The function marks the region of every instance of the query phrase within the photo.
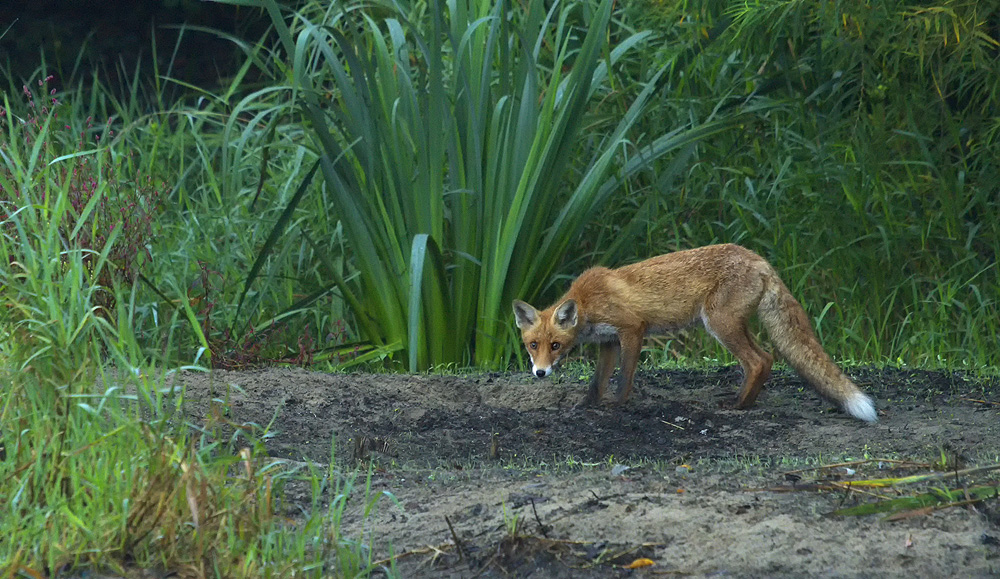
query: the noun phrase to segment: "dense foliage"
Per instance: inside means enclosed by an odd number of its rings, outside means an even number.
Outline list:
[[[174,328],[162,321],[180,315],[188,327],[171,356],[189,357],[200,347],[219,368],[277,361],[346,365],[381,361],[415,370],[441,364],[493,366],[508,364],[517,350],[508,309],[512,298],[548,302],[565,288],[567,278],[596,263],[615,265],[667,251],[726,240],[745,244],[774,262],[812,313],[831,351],[856,360],[946,364],[996,364],[985,338],[997,329],[997,154],[997,11],[976,2],[851,4],[783,1],[686,3],[639,0],[615,6],[594,1],[525,5],[468,1],[451,3],[302,3],[296,11],[261,0],[275,31],[256,44],[233,39],[248,57],[229,85],[199,95],[196,108],[163,100],[173,62],[152,85],[137,76],[124,91],[76,88],[73,115],[115,121],[90,133],[118,128],[115,142],[132,149],[134,172],[168,180],[173,192],[158,223],[159,241],[127,254],[146,257],[135,305],[136,333],[151,346]],[[691,335],[692,347],[673,342],[674,355],[702,354],[711,343]],[[74,163],[103,163],[83,155]],[[250,76],[268,84],[242,84]]]

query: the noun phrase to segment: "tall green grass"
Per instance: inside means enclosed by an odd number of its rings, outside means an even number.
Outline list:
[[[0,574],[37,577],[87,570],[126,573],[126,568],[163,568],[198,577],[359,576],[373,569],[373,535],[351,536],[342,530],[346,505],[359,502],[362,520],[371,514],[381,496],[353,475],[342,473],[333,455],[327,468],[295,469],[272,462],[262,451],[263,432],[233,434],[210,416],[195,427],[179,413],[185,394],[177,389],[170,369],[174,341],[187,339],[182,315],[162,319],[165,354],[153,355],[137,340],[138,307],[147,288],[122,271],[129,267],[115,261],[122,243],[134,235],[124,214],[117,220],[102,211],[103,207],[119,208],[124,190],[145,191],[132,172],[144,163],[130,154],[126,136],[116,141],[107,125],[92,134],[73,101],[81,93],[38,90],[32,81],[29,104],[20,90],[4,92],[0,170],[0,329],[0,446],[5,456],[0,466]],[[315,490],[314,504],[292,525],[284,518],[282,489],[288,480],[303,480]],[[328,508],[319,501],[331,494]]]

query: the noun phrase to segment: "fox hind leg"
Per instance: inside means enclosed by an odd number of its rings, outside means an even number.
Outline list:
[[[762,389],[764,384],[771,375],[773,364],[773,356],[760,347],[749,332],[749,328],[744,328],[745,342],[756,354],[756,361],[751,363],[755,368],[751,377],[751,371],[747,369],[747,364],[741,358],[741,365],[744,370],[744,383],[738,396],[736,407],[741,409],[753,406],[757,397]]]
[[[773,363],[773,356],[761,348],[750,333],[745,313],[751,311],[750,304],[737,304],[729,303],[725,306],[710,310],[707,306],[703,316],[703,323],[711,335],[739,360],[744,373],[744,380],[736,401],[735,408],[742,409],[753,406],[765,382],[770,376]]]

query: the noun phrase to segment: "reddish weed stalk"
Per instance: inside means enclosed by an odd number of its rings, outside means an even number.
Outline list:
[[[28,107],[23,119],[0,107],[0,130],[20,139],[20,161],[0,167],[0,221],[8,233],[13,233],[14,225],[8,216],[29,203],[39,208],[51,208],[53,199],[47,197],[65,192],[71,208],[71,218],[62,220],[58,231],[65,247],[83,250],[84,264],[93,269],[101,252],[108,248],[108,263],[93,282],[106,289],[117,285],[127,290],[136,282],[143,257],[150,260],[149,244],[156,232],[156,217],[161,211],[161,194],[164,184],[157,186],[150,175],[127,175],[125,161],[115,158],[110,147],[101,147],[101,134],[93,134],[93,118],[87,118],[85,129],[74,135],[72,127],[60,121],[60,112],[64,107],[57,97],[55,89],[48,89],[53,76],[38,81],[38,93],[46,96],[40,100],[27,84],[22,88]],[[99,305],[110,312],[114,306],[113,291],[103,291],[98,294]],[[115,135],[109,119],[102,133],[109,139]],[[98,200],[91,211],[85,214],[85,209],[96,196]],[[13,144],[1,143],[0,149],[9,152]],[[33,148],[40,139],[42,143],[32,160]],[[20,256],[10,255],[10,262],[18,261]],[[14,159],[19,155],[7,154],[7,158]],[[70,156],[53,164],[56,158]]]

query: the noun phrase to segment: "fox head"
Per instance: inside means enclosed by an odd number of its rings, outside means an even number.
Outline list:
[[[516,322],[521,331],[523,341],[533,364],[532,373],[540,379],[549,376],[564,354],[570,351],[575,343],[580,328],[577,304],[574,300],[568,299],[562,303],[540,312],[530,305],[520,300],[514,300],[513,305]]]

